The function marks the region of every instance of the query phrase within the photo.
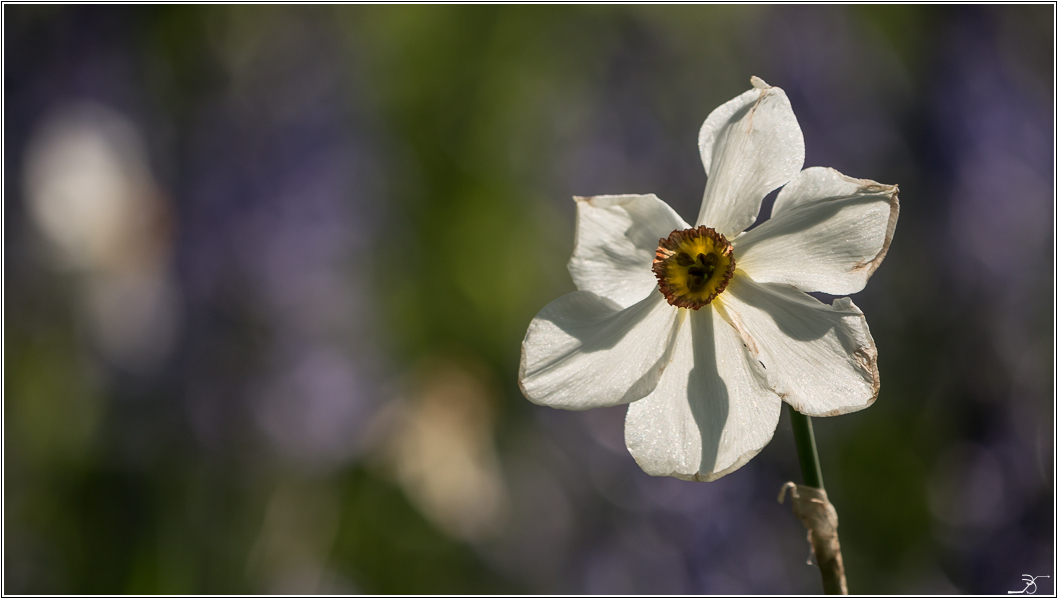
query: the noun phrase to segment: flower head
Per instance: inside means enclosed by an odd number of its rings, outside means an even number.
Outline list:
[[[575,410],[629,404],[625,428],[626,446],[646,473],[692,480],[714,480],[742,466],[772,439],[783,400],[808,416],[830,416],[864,409],[877,399],[879,383],[875,346],[862,313],[846,296],[826,305],[805,293],[849,294],[860,291],[886,254],[898,216],[897,187],[848,177],[828,167],[804,169],[804,139],[785,93],[754,76],[751,89],[711,112],[699,132],[699,148],[708,179],[696,225],[692,227],[655,195],[627,195],[578,198],[576,236],[569,268],[578,290],[551,302],[533,319],[523,343],[519,382],[525,396],[536,404]],[[749,232],[766,194],[781,187],[770,218]]]

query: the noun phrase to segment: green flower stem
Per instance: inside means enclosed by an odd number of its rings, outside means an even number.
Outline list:
[[[802,518],[802,522],[809,528],[813,552],[821,574],[824,592],[829,595],[848,595],[842,557],[837,532],[837,513],[826,497],[820,465],[810,417],[803,415],[788,405],[803,478],[804,486],[818,488],[818,495],[822,502],[814,504],[818,508],[825,503],[826,509],[821,508],[814,517]],[[820,514],[830,514],[829,518],[822,518]],[[795,507],[795,515],[799,511]]]
[[[823,481],[814,434],[810,417],[801,414],[791,406],[787,404],[795,439],[803,480],[803,484],[820,489],[824,489]]]

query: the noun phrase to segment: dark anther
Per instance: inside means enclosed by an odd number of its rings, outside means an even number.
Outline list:
[[[705,274],[704,270],[698,267],[693,267],[688,270],[689,276],[687,282],[688,289],[693,292],[697,292],[702,289],[709,277]]]
[[[694,263],[693,259],[686,253],[680,252],[676,257],[677,264],[680,266],[685,267],[689,266]]]
[[[688,279],[687,284],[689,289],[693,292],[697,292],[701,290],[711,278],[716,268],[718,261],[718,257],[714,254],[709,254],[699,253],[696,260],[688,270]],[[688,255],[688,263],[690,259]]]

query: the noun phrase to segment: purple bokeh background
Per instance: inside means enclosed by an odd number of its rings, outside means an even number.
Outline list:
[[[1054,154],[1053,6],[831,7],[5,7],[5,593],[424,593],[759,594],[820,592],[802,527],[775,499],[783,483],[800,476],[785,415],[771,444],[743,469],[709,484],[645,476],[623,447],[623,407],[572,414],[529,405],[517,389],[518,344],[533,313],[573,287],[563,267],[573,244],[573,195],[655,192],[685,216],[696,214],[705,179],[694,144],[708,111],[746,89],[752,74],[786,90],[804,133],[807,164],[900,186],[901,214],[891,252],[866,289],[855,297],[878,344],[884,391],[870,411],[815,422],[828,489],[838,510],[851,590],[866,593],[999,593],[1021,589],[1023,573],[1041,574],[1039,593],[1054,592],[1053,334]],[[25,173],[40,127],[68,106],[104,106],[137,131],[161,206],[159,235],[170,257],[154,265],[157,276],[174,282],[176,340],[160,364],[134,368],[100,349],[85,299],[100,271],[65,269],[35,215]],[[400,461],[430,455],[434,437],[467,459],[461,474],[500,488],[497,512],[483,512],[473,535],[453,524],[473,517],[444,491],[445,467],[416,470]],[[453,412],[484,405],[494,417],[442,423],[414,443],[430,400]]]

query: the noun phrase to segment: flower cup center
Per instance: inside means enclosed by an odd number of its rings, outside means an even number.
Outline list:
[[[732,246],[723,235],[703,225],[696,228],[674,231],[666,238],[660,239],[652,269],[658,280],[660,289],[669,303],[676,306],[695,310],[709,303],[726,288],[735,270],[735,263],[732,253]]]

